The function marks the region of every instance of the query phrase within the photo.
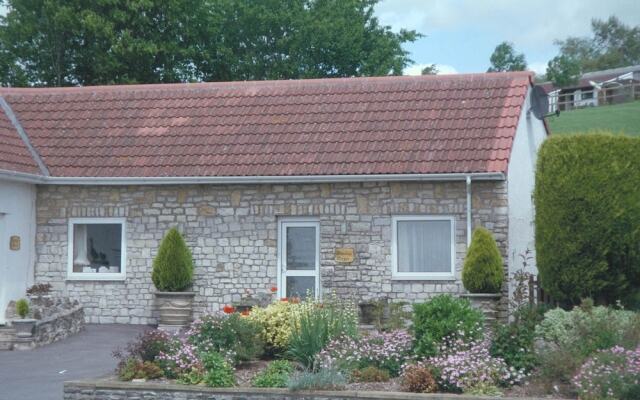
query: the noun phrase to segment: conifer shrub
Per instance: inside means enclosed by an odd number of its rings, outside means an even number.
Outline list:
[[[504,280],[503,261],[496,243],[491,233],[486,228],[478,228],[474,230],[470,246],[467,252],[464,263],[462,274],[462,279],[464,287],[471,293],[495,293],[499,292]]]
[[[15,307],[16,309],[16,313],[23,319],[25,319],[29,312],[30,307],[28,301],[25,299],[19,299],[16,303]]]
[[[193,270],[193,263],[191,253],[182,236],[176,228],[172,228],[167,232],[160,245],[158,253],[153,262],[152,280],[157,289],[161,291],[172,292],[177,292],[186,290],[192,284]]]
[[[591,297],[598,304],[615,304],[619,299],[626,307],[640,307],[640,186],[640,138],[599,134],[582,135],[551,137],[543,143],[538,155],[534,195],[536,259],[542,288],[555,300],[567,306],[580,304],[582,298]]]

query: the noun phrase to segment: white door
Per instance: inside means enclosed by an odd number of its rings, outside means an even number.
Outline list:
[[[319,295],[319,222],[314,220],[286,219],[280,221],[279,230],[278,259],[279,269],[278,284],[280,297],[306,297],[308,293],[316,299]]]

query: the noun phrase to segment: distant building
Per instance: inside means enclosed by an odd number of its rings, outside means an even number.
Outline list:
[[[617,104],[640,98],[640,65],[591,72],[583,74],[575,85],[560,88],[555,86],[549,81],[541,84],[549,96],[549,112],[562,111],[606,104]]]

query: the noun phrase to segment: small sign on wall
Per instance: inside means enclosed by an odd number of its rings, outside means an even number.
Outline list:
[[[20,236],[14,235],[10,237],[10,250],[12,250],[16,251],[20,249]]]
[[[354,249],[352,248],[337,248],[335,254],[335,261],[341,263],[352,263],[354,260],[355,256]]]

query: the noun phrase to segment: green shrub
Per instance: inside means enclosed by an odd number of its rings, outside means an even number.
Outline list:
[[[28,314],[30,309],[28,301],[25,299],[19,299],[16,303],[15,307],[16,309],[16,313],[23,319],[25,319]]]
[[[337,300],[334,295],[322,304],[311,300],[305,301],[299,311],[292,320],[292,330],[287,355],[292,359],[299,362],[308,368],[313,367],[316,355],[328,344],[331,339],[341,336],[356,337],[358,333],[357,314],[354,302]]]
[[[262,355],[264,346],[261,336],[261,331],[262,327],[254,320],[244,317],[237,313],[227,315],[207,315],[193,322],[187,332],[189,342],[195,346],[199,351],[204,352],[214,351],[219,352],[224,352],[233,351],[235,363],[254,359]]]
[[[554,299],[567,304],[578,304],[582,298],[591,297],[599,303],[613,304],[620,299],[626,306],[640,306],[640,200],[640,163],[637,158],[640,153],[640,138],[596,134],[588,135],[551,137],[542,145],[538,157],[534,197],[536,213],[535,220],[535,236],[537,263],[542,286]]]
[[[347,382],[345,376],[340,372],[331,368],[319,369],[317,372],[306,371],[294,374],[290,378],[286,386],[292,391],[311,390],[343,390]]]
[[[276,360],[268,364],[267,368],[256,375],[252,381],[252,386],[257,387],[262,387],[283,388],[287,386],[287,382],[294,369],[293,365],[288,360]]]
[[[457,335],[462,331],[466,339],[475,339],[482,335],[481,327],[484,320],[482,312],[472,308],[470,302],[465,299],[456,298],[450,295],[439,295],[425,303],[413,304],[413,327],[415,335],[416,353],[422,356],[432,356],[437,354],[440,345],[445,337]]]
[[[543,318],[542,307],[530,307],[526,306],[519,310],[515,313],[513,321],[506,324],[498,324],[495,328],[490,350],[492,356],[502,358],[510,367],[527,372],[531,371],[537,364],[538,359],[536,355],[534,346],[535,338],[535,327]]]
[[[504,279],[503,261],[496,243],[492,235],[487,229],[481,228],[477,228],[473,233],[471,244],[467,252],[464,263],[462,274],[462,279],[464,287],[471,293],[496,293],[500,292]]]
[[[224,358],[220,353],[214,352],[210,352],[202,355],[202,364],[205,371],[203,383],[210,387],[230,387],[235,385],[235,377],[233,368]]]
[[[141,361],[135,358],[129,358],[119,366],[117,371],[119,379],[125,381],[130,381],[134,379],[157,379],[162,377],[163,375],[162,369],[155,363],[150,361]]]
[[[629,349],[633,349],[640,345],[640,314],[625,310],[619,310],[604,306],[593,307],[591,302],[585,301],[582,306],[576,307],[571,311],[565,311],[559,308],[551,310],[546,313],[543,321],[536,326],[536,336],[542,340],[539,353],[540,361],[540,369],[543,376],[568,382],[572,375],[588,357],[593,356],[596,352],[618,346]]]
[[[183,291],[192,285],[193,267],[192,255],[182,236],[175,227],[167,232],[161,243],[156,256],[153,262],[152,280],[157,289],[161,291],[174,292]]]
[[[369,366],[362,369],[357,369],[351,372],[351,379],[356,382],[386,382],[390,380],[390,375],[388,371],[383,369],[378,368],[374,366]]]

